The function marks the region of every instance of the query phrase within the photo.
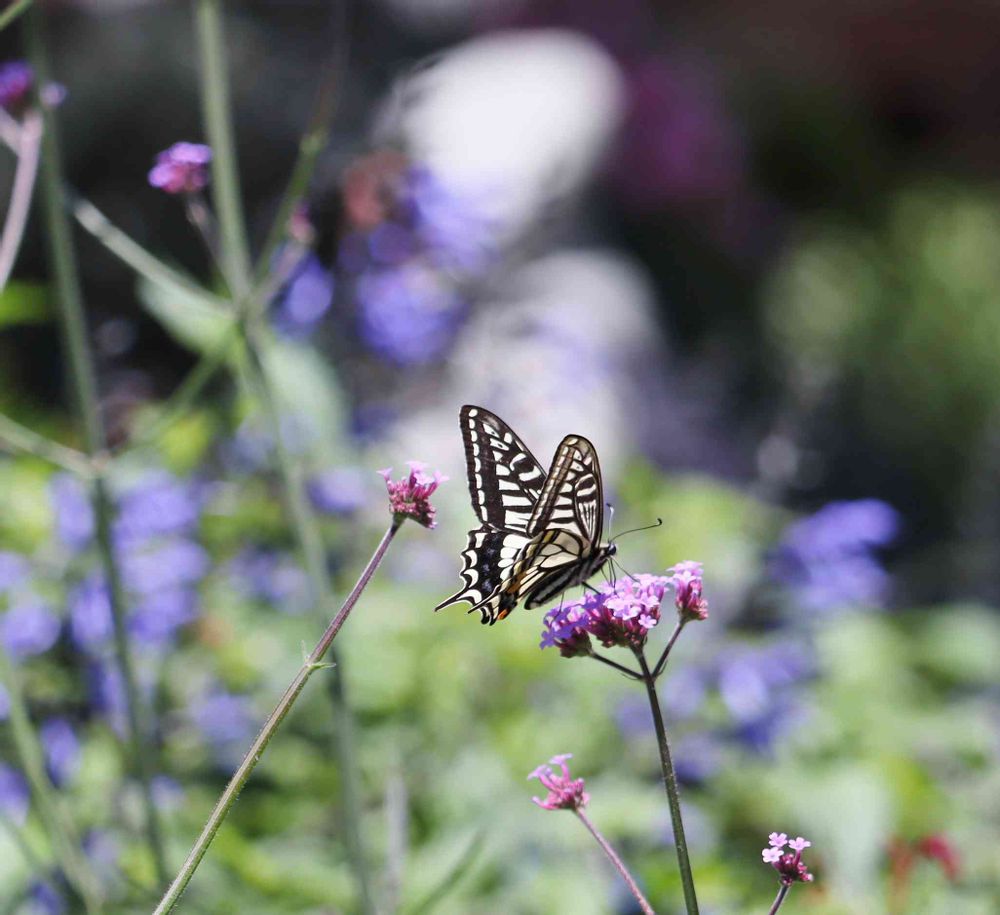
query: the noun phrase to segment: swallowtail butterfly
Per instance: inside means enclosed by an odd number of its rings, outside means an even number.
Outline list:
[[[600,468],[595,448],[584,436],[567,435],[559,445],[547,474],[522,441],[504,421],[483,407],[467,405],[460,410],[460,424],[463,437],[471,500],[482,525],[469,532],[468,547],[462,552],[464,588],[435,609],[439,609],[464,600],[472,605],[468,612],[479,610],[484,624],[503,620],[521,600],[528,609],[551,601],[568,588],[584,583],[616,553],[615,544],[601,542],[604,506]]]

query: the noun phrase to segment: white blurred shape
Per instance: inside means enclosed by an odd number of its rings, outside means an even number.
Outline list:
[[[545,205],[571,193],[587,181],[619,123],[623,104],[623,80],[612,58],[590,39],[572,31],[550,29],[503,32],[475,39],[457,47],[406,80],[383,115],[381,130],[401,139],[414,157],[428,165],[453,191],[474,202],[505,236],[522,229]]]

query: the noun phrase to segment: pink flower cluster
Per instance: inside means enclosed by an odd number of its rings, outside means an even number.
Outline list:
[[[577,810],[589,804],[589,796],[584,789],[586,784],[583,779],[572,779],[565,761],[572,758],[572,754],[563,754],[553,757],[548,764],[539,766],[528,776],[529,780],[536,777],[548,791],[546,798],[532,797],[533,802],[546,810],[568,809]],[[553,771],[552,766],[559,766],[560,772]]]
[[[206,145],[186,142],[179,142],[158,154],[155,165],[148,175],[149,184],[170,194],[191,193],[201,190],[208,185],[209,177],[207,167],[212,158],[212,149]]]
[[[412,461],[406,463],[410,469],[409,475],[397,481],[391,480],[391,467],[377,472],[385,479],[392,513],[399,521],[409,518],[426,527],[431,528],[435,526],[435,510],[429,500],[440,484],[448,479],[437,471],[431,476],[425,472],[426,465],[420,462]]]
[[[702,579],[703,571],[701,562],[689,560],[677,564],[668,570],[670,577],[669,581],[675,592],[675,605],[682,620],[686,622],[694,620],[704,621],[708,616],[708,605],[702,594],[703,583]]]
[[[790,841],[785,833],[771,833],[769,837],[769,847],[762,850],[763,861],[772,865],[778,873],[782,884],[789,886],[796,882],[812,882],[814,878],[800,858],[804,849],[811,846],[811,842],[801,837]],[[786,844],[791,851],[784,851]]]
[[[591,636],[605,647],[621,646],[638,648],[644,645],[649,631],[660,621],[660,606],[670,581],[666,577],[644,574],[634,577],[621,579],[614,583],[604,582],[597,591],[587,591],[582,598],[562,604],[546,613],[540,648],[558,647],[563,658],[591,654]]]

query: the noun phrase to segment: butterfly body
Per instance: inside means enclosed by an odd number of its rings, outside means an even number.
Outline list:
[[[566,436],[560,444],[547,474],[508,424],[483,407],[467,405],[460,412],[470,494],[482,526],[469,532],[469,546],[462,552],[464,588],[435,609],[461,601],[471,603],[470,611],[480,610],[483,622],[491,624],[506,617],[522,600],[528,609],[548,602],[567,589],[582,584],[615,554],[615,544],[601,542],[603,523],[602,482],[597,454],[589,440],[577,435]]]

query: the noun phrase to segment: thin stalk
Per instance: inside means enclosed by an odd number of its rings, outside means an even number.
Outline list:
[[[285,190],[257,261],[256,274],[258,282],[270,271],[270,261],[287,232],[287,226],[295,207],[305,194],[320,154],[325,145],[341,94],[340,88],[346,73],[349,45],[347,30],[349,0],[334,0],[332,13],[333,23],[332,50],[327,60],[317,93],[309,123],[299,143],[298,154]]]
[[[698,907],[694,884],[682,819],[678,786],[656,689],[655,680],[650,671],[643,652],[640,648],[635,652],[642,671],[657,738],[664,783],[670,810],[674,839],[686,908],[688,915],[698,915]]]
[[[83,302],[69,225],[62,199],[62,173],[57,123],[51,110],[42,108],[45,121],[43,137],[42,187],[47,233],[69,373],[72,380],[78,414],[83,426],[85,448],[91,459],[100,458],[105,453],[105,436],[101,417],[94,366],[87,339]],[[115,634],[117,660],[125,688],[132,754],[141,785],[146,809],[146,831],[157,874],[166,874],[157,814],[152,795],[149,757],[140,722],[139,703],[128,643],[119,575],[111,537],[112,505],[104,478],[98,473],[93,482],[91,493],[97,528],[98,544],[110,592]],[[47,81],[48,68],[40,14],[34,9],[28,19],[27,36],[37,84],[44,85]]]
[[[683,628],[686,623],[685,620],[679,619],[665,647],[652,672],[652,676],[655,682],[662,673],[667,663],[669,655]]]
[[[645,915],[655,915],[654,911],[644,896],[622,860],[592,822],[581,809],[577,808],[573,811],[598,843],[623,879]]]
[[[627,676],[632,679],[638,680],[642,680],[642,675],[637,672],[622,665],[605,656],[598,654],[595,652],[591,652],[590,656],[595,660],[605,664]]]
[[[61,804],[57,793],[46,771],[43,752],[31,723],[16,673],[6,653],[0,649],[0,680],[7,691],[9,702],[9,719],[15,751],[32,789],[32,796],[49,837],[56,858],[67,880],[80,897],[88,913],[101,912],[101,893],[93,874],[82,854],[76,826]]]
[[[5,288],[19,251],[31,203],[38,168],[42,129],[42,120],[37,111],[28,110],[20,127],[17,162],[8,209],[0,242],[0,292]]]
[[[313,650],[309,655],[270,715],[220,797],[186,860],[153,914],[164,915],[174,908],[223,822],[272,738],[314,672],[329,667],[323,661],[339,631],[380,563],[399,528],[399,522],[393,520],[351,592]]]
[[[70,472],[89,478],[95,472],[90,458],[85,454],[54,441],[16,422],[5,415],[0,414],[0,447],[15,453],[20,452],[32,455]]]
[[[782,885],[767,915],[775,915],[781,907],[790,889],[790,885]]]
[[[229,81],[223,29],[221,0],[195,0],[196,41],[201,73],[202,106],[207,138],[212,150],[212,168],[213,192],[219,219],[226,276],[231,285],[234,296],[240,296],[251,284],[251,264],[239,187],[238,169],[231,110]]]
[[[9,7],[0,14],[0,30],[4,29],[14,21],[31,6],[33,0],[15,0]]]
[[[261,348],[256,336],[248,334],[251,373],[259,388],[269,426],[275,442],[279,468],[291,523],[310,583],[314,607],[319,615],[329,602],[332,588],[321,531],[309,504],[301,467],[285,443],[277,397],[262,359]],[[360,825],[361,812],[358,770],[354,748],[353,716],[346,698],[342,666],[335,663],[329,687],[334,717],[336,750],[342,773],[342,797],[347,848],[357,882],[363,912],[374,912],[371,888]]]

